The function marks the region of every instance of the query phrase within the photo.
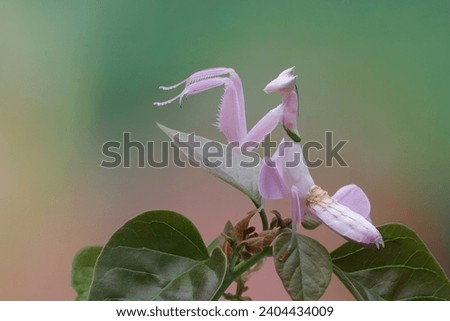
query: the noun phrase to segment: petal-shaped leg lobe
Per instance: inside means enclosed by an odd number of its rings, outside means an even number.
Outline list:
[[[331,229],[345,238],[366,246],[375,246],[378,248],[383,245],[383,239],[377,228],[359,214],[356,213],[346,206],[339,203],[334,199],[330,197],[326,191],[317,186],[313,186],[308,196],[307,203],[310,212],[315,215],[327,226]]]
[[[362,189],[356,185],[352,184],[341,187],[332,197],[339,203],[349,208],[354,212],[360,215],[370,222],[371,222],[370,214],[371,208],[370,202],[366,195]]]
[[[291,189],[291,201],[292,221],[292,225],[293,229],[296,229],[297,225],[302,222],[303,218],[303,210],[301,204],[303,203],[300,201],[299,194],[297,187],[293,186]]]
[[[283,198],[289,195],[288,188],[284,184],[282,179],[277,170],[274,163],[268,159],[265,159],[263,164],[261,168],[259,179],[259,190],[264,199],[278,199]]]
[[[224,87],[224,93],[220,102],[217,120],[217,126],[219,129],[225,136],[229,142],[237,141],[242,143],[244,138],[247,133],[247,129],[245,113],[245,106],[240,105],[239,97],[234,84],[229,78],[225,78]]]
[[[323,223],[331,229],[345,238],[363,245],[368,246],[374,245],[378,248],[383,245],[383,240],[381,235],[375,226],[374,226],[364,218],[347,207],[338,203],[334,203],[326,206],[314,205],[310,208],[313,213],[321,219]]]

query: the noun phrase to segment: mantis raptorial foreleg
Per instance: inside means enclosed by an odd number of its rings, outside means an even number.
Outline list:
[[[298,110],[298,98],[295,88],[295,81],[297,76],[292,75],[293,67],[285,70],[265,87],[264,91],[267,93],[277,92],[282,96],[282,103],[270,111],[260,120],[255,125],[248,133],[247,129],[244,98],[242,84],[240,79],[236,72],[230,68],[221,67],[202,70],[193,74],[184,80],[172,86],[161,86],[160,88],[164,90],[169,90],[174,89],[184,84],[186,86],[181,93],[173,98],[164,102],[159,102],[153,103],[157,106],[163,106],[178,100],[181,105],[182,98],[224,85],[224,91],[219,108],[217,120],[217,127],[222,131],[229,142],[236,141],[242,144],[249,142],[254,143],[254,147],[258,144],[281,123],[288,130],[298,135],[296,118],[296,114]]]

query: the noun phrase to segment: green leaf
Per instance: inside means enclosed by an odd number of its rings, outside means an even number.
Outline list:
[[[303,216],[303,219],[301,223],[304,228],[310,230],[312,230],[318,227],[322,223],[320,220],[313,218],[309,215],[306,212]]]
[[[207,139],[200,136],[194,135],[194,139],[189,139],[189,134],[185,133],[157,124],[160,128],[185,155],[193,162],[208,170],[208,171],[241,191],[249,197],[258,207],[261,206],[262,198],[259,192],[258,181],[261,163],[258,155],[253,152],[251,157],[238,152],[238,148],[231,149],[226,147],[229,146],[218,142]],[[217,146],[223,153],[223,157],[205,157],[204,152],[208,150],[207,146]],[[249,164],[254,162],[253,156],[256,157],[257,164],[251,164],[254,166],[243,166],[243,164]],[[209,148],[210,153],[217,150],[214,148]],[[193,141],[201,145],[194,147]],[[186,146],[194,152],[188,153]],[[178,134],[179,140],[177,141],[174,137]]]
[[[379,251],[365,248],[350,242],[343,245],[331,253],[335,273],[358,300],[450,300],[450,283],[441,267],[423,242],[414,231],[403,225],[397,224],[388,224],[378,228],[384,239],[385,247]]]
[[[331,279],[332,267],[330,256],[327,250],[318,242],[308,237],[290,231],[281,233],[274,241],[273,248],[274,261],[276,270],[285,288],[293,300],[318,300],[323,294],[328,286]]]
[[[216,248],[220,247],[224,239],[223,235],[218,235],[215,239],[210,242],[207,247],[208,253],[212,254],[210,253]]]
[[[93,276],[94,267],[98,257],[102,249],[102,246],[88,246],[78,251],[73,260],[72,266],[71,281],[72,287],[77,293],[76,300],[80,300],[83,301],[87,300],[89,292],[89,288],[91,284]]]
[[[89,300],[210,300],[222,284],[226,270],[226,257],[220,249],[215,249],[210,256],[195,226],[185,217],[175,212],[159,210],[144,213],[130,220],[114,234],[104,248],[98,259],[90,292]]]

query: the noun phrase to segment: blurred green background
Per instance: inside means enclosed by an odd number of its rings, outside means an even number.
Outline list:
[[[350,140],[341,153],[351,167],[322,167],[311,170],[316,182],[331,193],[344,184],[356,183],[366,191],[372,203],[372,217],[375,223],[401,222],[415,229],[425,241],[448,274],[450,246],[449,193],[450,155],[449,128],[450,78],[450,1],[345,1],[0,1],[0,271],[0,300],[71,300],[75,295],[70,286],[71,259],[78,249],[88,244],[104,244],[112,233],[128,219],[145,210],[163,208],[181,212],[195,222],[207,242],[219,233],[227,219],[237,222],[253,205],[236,190],[201,170],[191,168],[139,169],[101,169],[101,145],[108,140],[120,140],[124,131],[131,132],[134,140],[159,142],[164,139],[155,122],[211,138],[223,139],[213,126],[221,89],[189,98],[181,110],[176,104],[162,108],[153,107],[151,102],[169,99],[173,93],[160,92],[157,86],[175,83],[197,70],[217,66],[233,67],[239,74],[244,84],[249,127],[279,102],[279,96],[263,94],[263,87],[282,70],[295,65],[298,74],[301,107],[299,123],[302,134],[308,140],[324,141],[324,131],[333,131],[335,138]],[[288,299],[270,263],[250,281],[249,295],[256,299]],[[343,243],[343,239],[323,227],[309,233],[332,250]],[[324,299],[351,299],[346,289],[334,280]],[[286,216],[290,215],[289,200],[267,202],[267,208],[277,208]]]

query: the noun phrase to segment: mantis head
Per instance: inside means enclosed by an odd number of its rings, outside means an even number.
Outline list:
[[[271,81],[263,90],[267,93],[278,93],[284,96],[290,93],[294,90],[295,86],[296,80],[298,76],[293,74],[295,66],[287,69],[280,73],[278,77]]]

